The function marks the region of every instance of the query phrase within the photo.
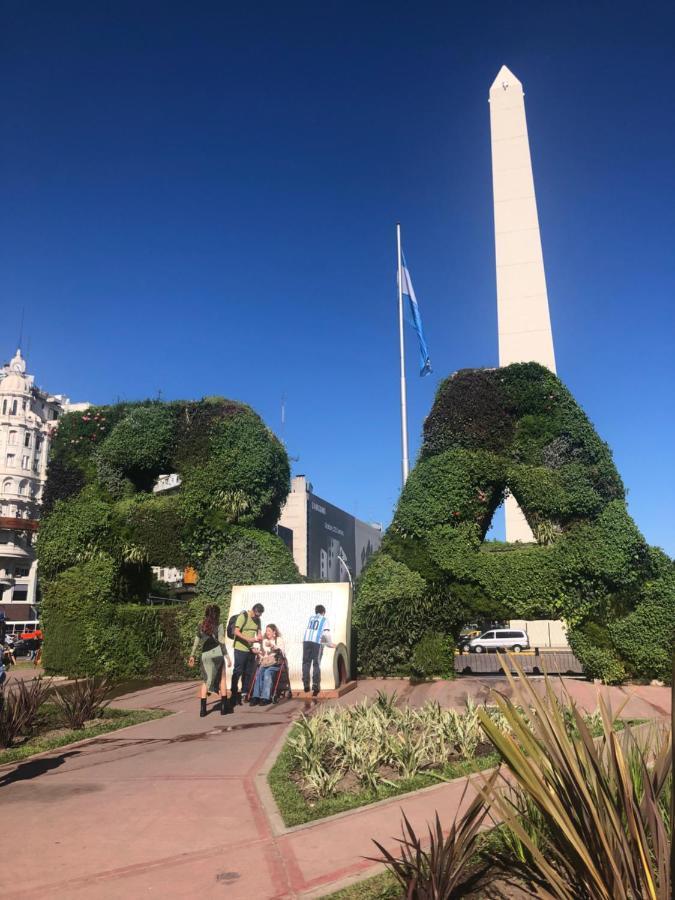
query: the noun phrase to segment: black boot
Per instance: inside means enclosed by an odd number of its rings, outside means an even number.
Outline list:
[[[233,711],[231,707],[230,703],[227,697],[221,697],[220,704],[220,714],[223,715],[229,714]]]
[[[207,703],[206,699],[201,699],[200,702],[200,717],[205,717],[207,714]]]

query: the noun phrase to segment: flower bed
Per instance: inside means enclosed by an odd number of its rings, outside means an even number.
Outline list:
[[[354,706],[324,708],[310,717],[302,717],[294,727],[269,776],[270,787],[287,825],[296,825],[494,766],[499,760],[491,744],[486,740],[479,722],[477,707],[469,702],[464,713],[442,708],[431,700],[419,709],[396,706],[396,696],[380,693],[373,704],[365,701]]]
[[[463,712],[443,708],[434,700],[417,709],[398,705],[396,696],[380,692],[374,702],[364,701],[356,705],[321,708],[311,716],[303,716],[293,728],[268,777],[270,787],[286,825],[294,826],[490,768],[499,764],[499,756],[480,723],[479,707],[469,700]],[[508,723],[495,706],[484,707],[498,728],[509,731]],[[600,716],[597,712],[584,718],[593,734],[600,734],[602,729]],[[568,728],[575,728],[571,711],[563,710]]]

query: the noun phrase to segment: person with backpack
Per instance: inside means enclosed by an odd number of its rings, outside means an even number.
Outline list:
[[[305,693],[309,693],[310,687],[310,668],[312,676],[312,693],[316,698],[320,691],[320,681],[321,677],[320,664],[324,646],[334,649],[336,645],[331,642],[330,628],[325,614],[326,610],[324,606],[319,604],[315,608],[315,614],[310,616],[303,637],[303,653],[302,670],[303,686]]]
[[[241,704],[243,696],[247,694],[255,670],[256,656],[254,645],[262,640],[262,635],[260,617],[264,612],[264,606],[258,602],[251,610],[241,612],[232,624],[232,618],[228,624],[228,631],[232,630],[234,654],[234,662],[231,685],[232,701],[233,705]],[[241,678],[241,695],[239,691],[239,682]]]
[[[220,620],[220,607],[215,604],[210,604],[205,608],[204,618],[200,624],[193,643],[188,665],[192,668],[195,664],[195,654],[201,644],[201,671],[203,680],[200,686],[200,718],[207,715],[206,703],[208,694],[212,692],[218,692],[220,697],[220,714],[224,715],[232,711],[227,699],[226,680],[226,666],[231,663],[225,643],[225,631]]]

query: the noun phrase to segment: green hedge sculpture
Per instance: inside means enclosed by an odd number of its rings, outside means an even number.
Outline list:
[[[425,426],[420,458],[411,473],[380,551],[365,569],[357,586],[354,617],[361,671],[371,673],[409,672],[416,648],[430,629],[456,639],[461,625],[476,618],[563,618],[569,626],[571,645],[592,676],[615,682],[627,676],[667,678],[675,624],[675,579],[673,562],[660,551],[650,550],[627,511],[624,488],[608,448],[562,382],[543,366],[530,362],[497,369],[462,370],[441,383]],[[532,545],[484,541],[493,516],[509,490],[515,496],[537,540]],[[602,647],[594,637],[598,628],[607,636]]]
[[[301,578],[285,545],[271,532],[289,490],[290,470],[285,449],[250,406],[217,397],[196,401],[121,403],[63,416],[53,442],[37,549],[42,593],[42,616],[45,628],[44,664],[48,671],[75,675],[108,674],[122,676],[184,674],[187,647],[207,602],[220,602],[227,612],[233,583],[296,582]],[[194,567],[202,577],[195,599],[180,610],[138,605],[150,591],[152,566]],[[151,493],[159,474],[176,473],[182,478],[179,492],[169,495]]]

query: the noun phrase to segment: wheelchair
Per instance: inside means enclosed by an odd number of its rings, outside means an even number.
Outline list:
[[[291,699],[292,697],[288,664],[286,657],[281,651],[277,651],[280,663],[279,669],[276,675],[272,686],[271,699],[273,704],[277,704],[284,699]],[[245,698],[247,702],[251,699],[255,683],[261,663],[257,662],[255,671],[251,679],[249,687]]]

